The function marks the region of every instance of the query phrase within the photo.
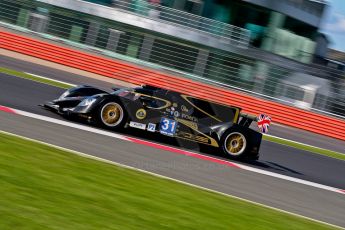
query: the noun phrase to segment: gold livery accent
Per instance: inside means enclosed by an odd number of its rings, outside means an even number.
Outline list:
[[[215,147],[219,147],[219,146],[216,140],[209,136],[199,131],[196,123],[187,120],[176,118],[175,120],[182,124],[183,124],[188,127],[195,131],[197,134],[193,134],[185,132],[179,132],[177,136],[175,137],[179,138],[186,139],[200,143],[210,145]]]
[[[231,107],[226,105],[214,102],[209,101],[204,99],[200,99],[198,98],[185,95],[181,95],[181,97],[185,100],[191,105],[195,108],[197,109],[208,116],[219,122],[224,122],[218,118],[214,116],[213,116],[202,109],[194,105],[189,99],[189,98],[193,98],[209,102],[213,104],[217,104],[223,106],[231,108],[236,109],[236,112],[233,121],[235,123],[237,123],[239,118],[239,109],[235,107]]]
[[[195,130],[199,129],[198,128],[198,124],[192,121],[180,119],[177,119],[177,121]]]
[[[213,116],[200,108],[194,105],[189,99],[190,98],[194,98],[186,95],[182,95],[180,96],[184,99],[195,108],[197,109],[208,116],[219,122],[223,122],[220,119],[214,116]]]
[[[205,144],[208,144],[209,142],[209,138],[199,135],[195,135],[190,133],[185,132],[181,132],[178,134],[182,135],[180,137],[191,140]]]
[[[159,110],[167,108],[171,106],[173,104],[170,101],[157,97],[152,96],[140,93],[137,93],[134,95],[138,96],[142,96],[152,98],[158,100],[159,100],[165,103],[166,104],[159,107],[153,107],[147,106],[147,108]]]
[[[146,114],[146,110],[142,109],[138,109],[140,110],[137,110],[136,115],[137,118],[141,120],[146,118],[147,112]]]

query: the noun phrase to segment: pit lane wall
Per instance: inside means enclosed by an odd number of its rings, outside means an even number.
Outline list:
[[[71,49],[15,34],[7,32],[0,31],[0,48],[22,53],[28,55],[90,72],[136,84],[148,84],[172,90],[202,98],[218,102],[243,108],[243,112],[254,114],[266,113],[271,116],[274,122],[324,135],[343,140],[345,140],[345,121],[340,119],[335,118],[295,108],[275,102],[260,99],[247,95],[203,83],[181,78],[153,70],[146,69],[132,64],[125,63],[91,54]]]

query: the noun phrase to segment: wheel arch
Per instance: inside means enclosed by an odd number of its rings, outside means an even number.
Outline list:
[[[261,133],[249,128],[241,126],[237,124],[227,124],[227,125],[220,129],[219,128],[218,134],[220,138],[219,141],[219,145],[222,149],[224,145],[225,137],[223,136],[227,135],[232,132],[237,132],[242,133],[245,137],[247,146],[245,151],[246,153],[242,156],[238,158],[258,159],[260,146],[261,145],[262,135]]]
[[[128,111],[126,110],[126,106],[124,102],[118,97],[106,97],[101,100],[95,106],[92,111],[93,115],[94,118],[95,116],[95,121],[100,125],[104,127],[116,130],[120,130],[124,128],[128,120]],[[114,125],[114,126],[111,125],[106,123],[103,116],[103,109],[109,104],[113,104],[111,103],[116,104],[120,107],[121,115],[120,122],[115,124]]]

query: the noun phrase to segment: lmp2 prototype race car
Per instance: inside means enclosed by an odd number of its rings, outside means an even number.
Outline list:
[[[118,130],[129,127],[139,129],[149,133],[157,133],[179,139],[186,140],[200,144],[215,147],[219,149],[228,157],[232,159],[258,159],[260,146],[262,137],[261,133],[249,128],[252,121],[260,121],[260,125],[261,131],[266,132],[270,123],[270,117],[261,114],[259,118],[242,113],[240,108],[221,104],[186,95],[165,89],[144,85],[140,87],[132,88],[113,88],[113,92],[109,93],[94,87],[85,85],[81,85],[70,89],[66,91],[57,99],[42,105],[45,108],[53,111],[67,118],[82,119],[90,123],[99,125],[106,128],[114,130]]]

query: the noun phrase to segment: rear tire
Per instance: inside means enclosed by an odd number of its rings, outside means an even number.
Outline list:
[[[110,129],[114,130],[118,130],[123,129],[127,119],[127,114],[123,106],[119,103],[114,101],[110,101],[110,102],[103,103],[100,107],[97,113],[98,120],[101,126]]]
[[[249,145],[249,141],[247,136],[244,132],[237,129],[228,129],[222,136],[221,141],[220,141],[223,152],[226,156],[232,159],[241,159],[245,158],[247,154],[247,150]]]

